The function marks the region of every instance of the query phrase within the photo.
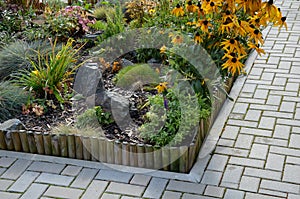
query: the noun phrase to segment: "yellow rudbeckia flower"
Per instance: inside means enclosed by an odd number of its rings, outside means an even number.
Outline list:
[[[175,8],[172,10],[171,14],[177,16],[175,17],[183,16],[184,15],[184,11],[182,7],[178,4],[177,4]]]
[[[167,89],[167,84],[169,83],[165,82],[163,82],[161,83],[155,87],[157,89],[158,93],[162,93],[163,92]]]

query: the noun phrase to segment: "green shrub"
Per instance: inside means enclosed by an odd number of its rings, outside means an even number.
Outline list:
[[[140,136],[147,142],[153,145],[161,147],[167,145],[175,146],[181,144],[182,141],[190,136],[193,136],[197,128],[199,120],[200,114],[201,109],[206,107],[199,107],[198,100],[198,96],[189,94],[183,91],[173,90],[169,89],[165,96],[160,94],[153,96],[149,97],[150,107],[149,111],[146,115],[148,122],[144,123],[140,128]]]
[[[102,20],[107,21],[107,16],[112,19],[114,18],[115,13],[115,9],[113,7],[105,6],[101,6],[99,7],[98,7],[93,10],[93,14],[96,19],[98,20]]]
[[[16,115],[21,113],[23,103],[24,104],[26,104],[28,98],[28,94],[22,89],[8,82],[0,82],[0,122],[2,122],[8,119],[12,118]]]
[[[64,125],[60,125],[58,126],[53,128],[52,132],[55,134],[63,134],[68,135],[72,134],[76,135],[80,135],[88,137],[97,137],[97,138],[101,137],[105,137],[105,135],[103,131],[101,129],[97,128],[98,129],[88,127],[83,129],[80,129],[76,127]]]

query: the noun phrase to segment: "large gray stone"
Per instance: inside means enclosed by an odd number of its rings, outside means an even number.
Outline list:
[[[86,64],[79,68],[79,69],[76,76],[74,85],[74,89],[76,92],[81,94],[86,97],[95,94],[97,90],[101,90],[100,91],[104,90],[104,87],[102,79],[102,74],[100,69],[99,68],[97,63],[86,63]]]
[[[24,130],[26,129],[23,123],[18,119],[10,119],[6,121],[1,124],[0,125],[0,130],[5,131],[20,130]]]

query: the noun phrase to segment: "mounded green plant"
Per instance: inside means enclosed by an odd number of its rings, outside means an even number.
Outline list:
[[[138,65],[128,66],[120,70],[116,76],[114,80],[116,82],[117,86],[124,88],[129,88],[133,86],[134,88],[135,84],[139,84],[135,86],[140,86],[144,84],[158,83],[160,81],[159,79],[159,75],[147,64],[136,64]]]
[[[27,103],[28,97],[28,93],[25,92],[22,88],[18,87],[11,83],[6,81],[7,82],[0,82],[0,122],[2,122],[8,119],[12,118],[16,115],[21,113],[22,109],[22,105]]]
[[[59,134],[72,135],[72,134],[76,135],[80,135],[90,137],[105,137],[104,132],[100,129],[99,128],[97,129],[89,127],[82,129],[80,129],[76,127],[64,125],[60,125],[58,126],[53,128],[52,132],[55,134]]]
[[[60,50],[56,51],[57,39],[51,45],[52,51],[49,53],[44,53],[38,50],[35,52],[38,60],[30,59],[31,69],[20,70],[18,74],[15,75],[15,82],[20,85],[33,92],[35,97],[41,99],[55,99],[61,104],[65,102],[67,95],[72,91],[70,86],[73,79],[76,69],[80,67],[83,63],[79,64],[75,64],[77,61],[79,49],[74,49],[73,44],[73,39],[69,39],[67,43],[61,46]]]
[[[93,14],[96,19],[98,20],[102,20],[107,21],[107,16],[111,18],[112,20],[115,14],[115,9],[112,7],[105,5],[102,6],[98,7],[93,10]]]

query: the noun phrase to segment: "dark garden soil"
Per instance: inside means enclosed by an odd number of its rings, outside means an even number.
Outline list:
[[[156,93],[156,90],[150,91],[144,91],[143,89],[139,89],[134,91],[128,91],[116,88],[112,80],[115,75],[108,70],[105,70],[102,75],[105,89],[109,91],[114,91],[123,96],[127,96],[129,103],[129,111],[132,122],[126,128],[121,130],[117,124],[115,123],[102,127],[107,138],[110,139],[117,139],[121,141],[125,141],[131,143],[144,143],[138,136],[138,132],[137,128],[142,125],[146,121],[144,116],[148,110],[147,106],[141,109],[141,107],[146,103],[147,99],[147,95],[151,95]],[[63,109],[59,107],[55,109],[51,108],[48,108],[43,115],[39,116],[35,115],[34,113],[18,115],[17,118],[22,121],[25,126],[27,130],[42,132],[50,132],[57,126],[61,124],[72,126],[75,124],[75,119],[78,114],[76,109],[70,103],[64,105]],[[86,109],[84,107],[81,112]]]

